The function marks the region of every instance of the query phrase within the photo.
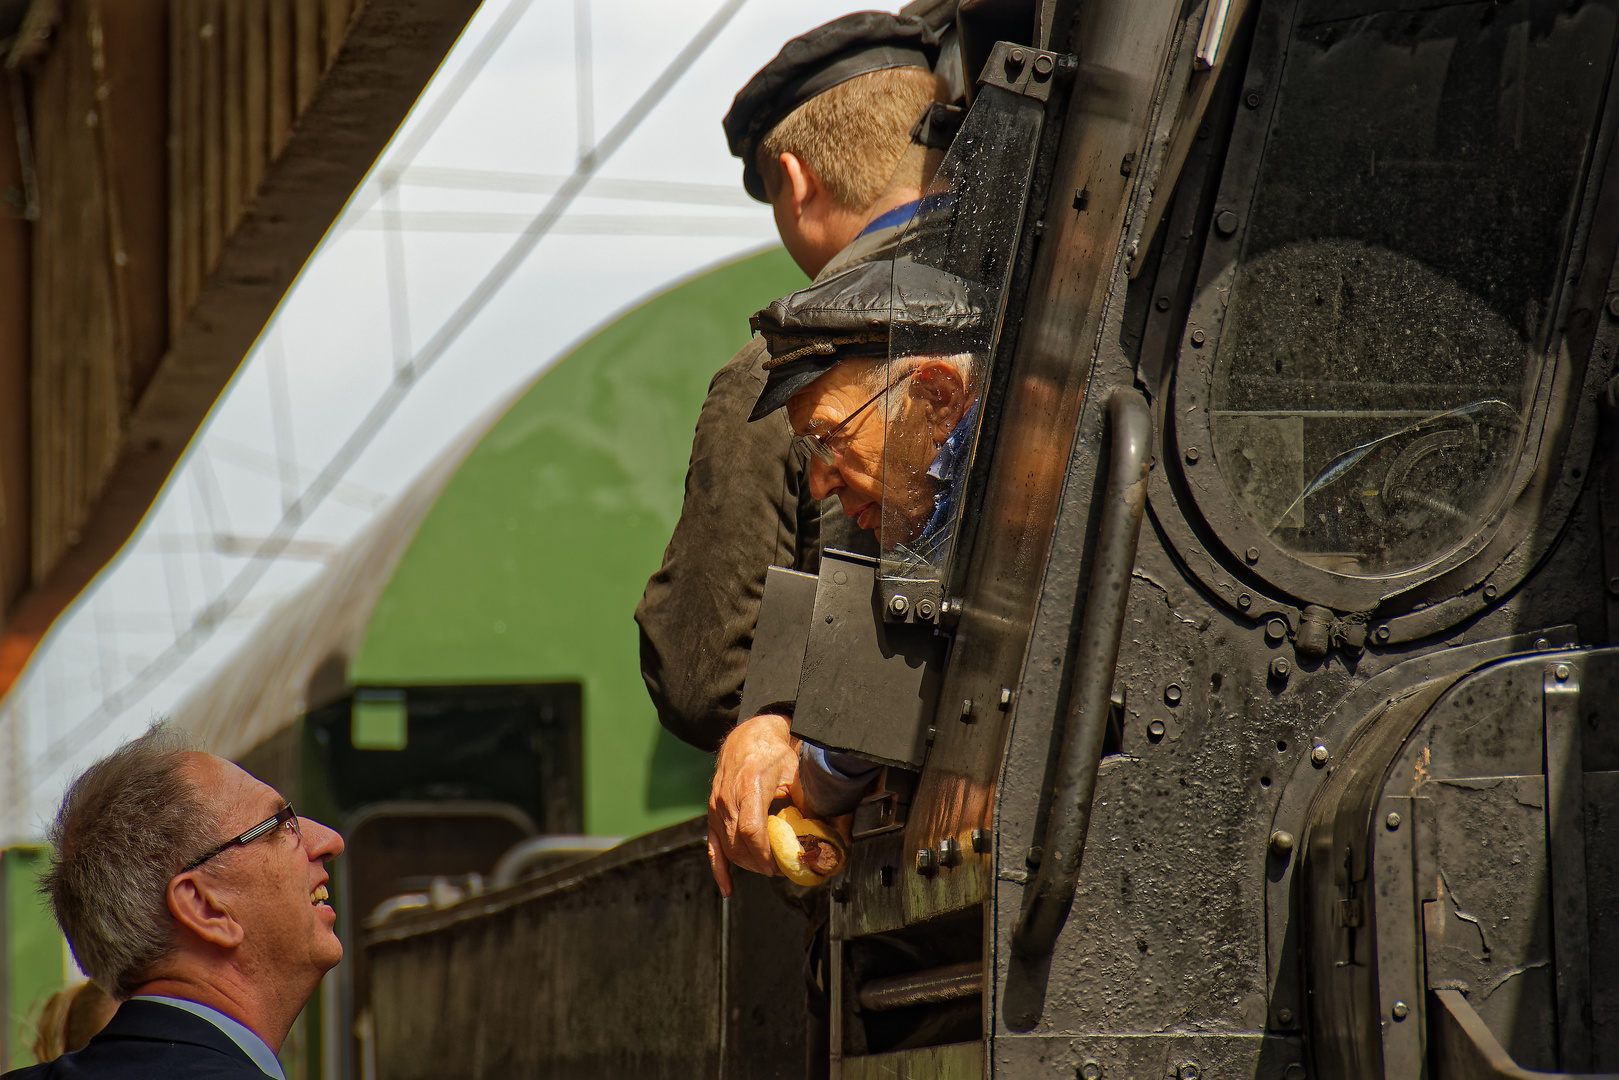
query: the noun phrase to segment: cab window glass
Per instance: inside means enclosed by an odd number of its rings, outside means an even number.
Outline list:
[[[889,356],[877,385],[888,388],[879,406],[884,427],[882,574],[889,579],[942,580],[958,541],[969,472],[976,454],[992,346],[997,334],[1004,290],[1017,243],[1043,111],[1041,103],[986,85],[981,90],[899,245],[895,266]]]
[[[1614,4],[1521,0],[1382,11],[1367,3],[1300,3],[1213,367],[1210,425],[1220,475],[1237,502],[1275,543],[1311,565],[1347,575],[1383,575],[1422,566],[1465,542],[1499,504],[1514,469],[1555,314],[1550,310],[1578,202],[1589,136],[1606,86],[1615,36]]]

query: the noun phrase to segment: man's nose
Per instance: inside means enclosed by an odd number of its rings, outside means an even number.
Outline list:
[[[300,822],[305,845],[311,857],[327,860],[337,857],[344,850],[345,844],[340,834],[313,819],[301,818]]]
[[[835,467],[826,463],[817,457],[811,456],[809,464],[809,484],[811,496],[818,500],[824,500],[843,488],[842,477]]]

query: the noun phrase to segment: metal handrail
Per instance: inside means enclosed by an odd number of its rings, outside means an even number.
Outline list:
[[[516,883],[535,865],[543,862],[590,857],[623,843],[624,837],[609,837],[561,834],[536,836],[520,841],[507,850],[497,862],[488,880],[489,887],[493,889],[504,888]]]
[[[1025,894],[1023,907],[1012,935],[1013,948],[1022,956],[1033,958],[1050,954],[1071,907],[1082,860],[1109,714],[1112,687],[1145,505],[1151,456],[1151,414],[1143,397],[1132,388],[1118,387],[1106,404],[1111,430],[1111,458],[1088,587],[1084,595],[1079,642],[1071,669],[1069,703],[1040,865]]]

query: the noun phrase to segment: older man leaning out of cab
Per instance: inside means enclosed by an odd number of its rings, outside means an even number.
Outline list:
[[[981,286],[922,264],[902,261],[860,265],[776,301],[752,319],[770,349],[767,382],[749,419],[757,420],[785,407],[792,430],[808,451],[810,490],[816,499],[838,497],[844,513],[863,529],[876,532],[883,550],[934,562],[947,550],[955,523],[961,478],[977,430],[979,372],[991,315]],[[771,802],[786,797],[812,816],[833,817],[850,812],[875,775],[876,765],[852,754],[829,752],[791,737],[790,703],[779,703],[737,725],[720,749],[709,805],[709,850],[716,881],[729,896],[731,864],[768,875],[775,872],[765,828]]]

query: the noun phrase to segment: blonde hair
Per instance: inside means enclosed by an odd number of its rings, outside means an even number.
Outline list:
[[[95,982],[89,980],[54,993],[39,1009],[32,1048],[37,1061],[41,1063],[52,1061],[64,1053],[80,1050],[104,1027],[118,1004]]]
[[[848,80],[810,99],[785,117],[760,141],[756,161],[767,191],[773,195],[782,181],[780,154],[791,153],[816,174],[836,203],[848,209],[862,210],[873,204],[894,179],[922,185],[922,156],[905,154],[912,130],[924,109],[934,102],[946,100],[942,81],[922,67],[902,67],[869,72]],[[902,159],[918,173],[914,178],[894,176]]]

